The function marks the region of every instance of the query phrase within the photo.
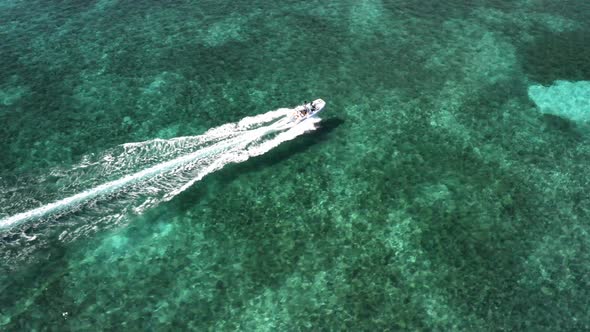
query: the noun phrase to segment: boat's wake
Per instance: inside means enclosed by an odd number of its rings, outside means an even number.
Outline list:
[[[167,140],[159,139],[136,143],[124,144],[102,154],[85,156],[81,163],[68,170],[55,170],[51,172],[52,184],[58,184],[57,197],[67,197],[48,204],[41,203],[44,199],[27,200],[27,186],[9,187],[0,184],[0,255],[6,259],[15,254],[12,249],[19,247],[20,255],[23,242],[28,242],[28,248],[35,242],[45,242],[54,235],[63,241],[71,240],[95,231],[119,224],[161,202],[171,199],[207,175],[231,163],[238,163],[262,154],[282,143],[313,129],[320,119],[312,119],[296,125],[289,121],[292,109],[280,109],[212,129],[199,136],[181,137]],[[42,186],[44,181],[36,180]]]

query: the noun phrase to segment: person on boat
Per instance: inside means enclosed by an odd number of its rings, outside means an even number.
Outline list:
[[[301,117],[305,117],[309,111],[307,104],[307,101],[304,101],[303,109],[302,110],[301,109],[299,113]]]
[[[308,111],[306,107],[303,108],[303,109],[299,111],[299,115],[302,117],[305,117],[307,115]]]

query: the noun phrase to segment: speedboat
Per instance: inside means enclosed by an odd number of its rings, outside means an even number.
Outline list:
[[[291,121],[299,123],[308,119],[315,116],[325,108],[326,102],[321,99],[317,99],[309,103],[295,107],[293,112],[291,116]]]

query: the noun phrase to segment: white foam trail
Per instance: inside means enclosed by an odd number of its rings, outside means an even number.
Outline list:
[[[211,152],[222,147],[216,145],[185,156],[155,166],[115,181],[109,182],[78,194],[33,210],[18,214],[0,221],[0,228],[5,228],[13,226],[18,223],[32,218],[36,218],[54,212],[58,212],[60,208],[66,208],[66,207],[79,204],[94,198],[100,195],[107,195],[114,192],[131,183],[134,183],[140,180],[166,171],[176,167],[180,164]],[[237,139],[233,139],[228,142],[224,142],[223,146],[234,144]]]
[[[291,109],[280,109],[268,113],[246,118],[237,123],[226,124],[210,130],[199,136],[174,138],[170,140],[162,140],[158,139],[145,142],[123,144],[123,152],[119,155],[107,154],[97,161],[91,162],[88,157],[72,171],[79,171],[88,168],[106,175],[124,172],[137,165],[147,165],[146,169],[127,175],[46,205],[0,220],[0,229],[9,229],[27,221],[65,212],[98,198],[116,194],[125,188],[140,184],[141,187],[134,188],[128,193],[133,199],[141,194],[149,196],[132,208],[134,212],[139,213],[163,200],[169,200],[209,174],[229,163],[242,162],[253,156],[261,155],[283,142],[294,138],[307,131],[314,129],[314,124],[320,119],[310,119],[296,126],[288,123],[287,117],[290,113]],[[112,217],[121,218],[127,208],[120,206],[120,212],[113,211]],[[281,132],[270,139],[265,139],[266,135],[275,132]],[[163,197],[154,197],[163,192]]]

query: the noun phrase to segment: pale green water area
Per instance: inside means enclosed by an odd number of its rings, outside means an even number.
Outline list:
[[[461,1],[358,0],[328,1],[234,1],[0,0],[0,331],[589,331],[590,323],[590,2],[581,0]],[[319,97],[328,103],[318,121],[278,129],[291,108]]]

